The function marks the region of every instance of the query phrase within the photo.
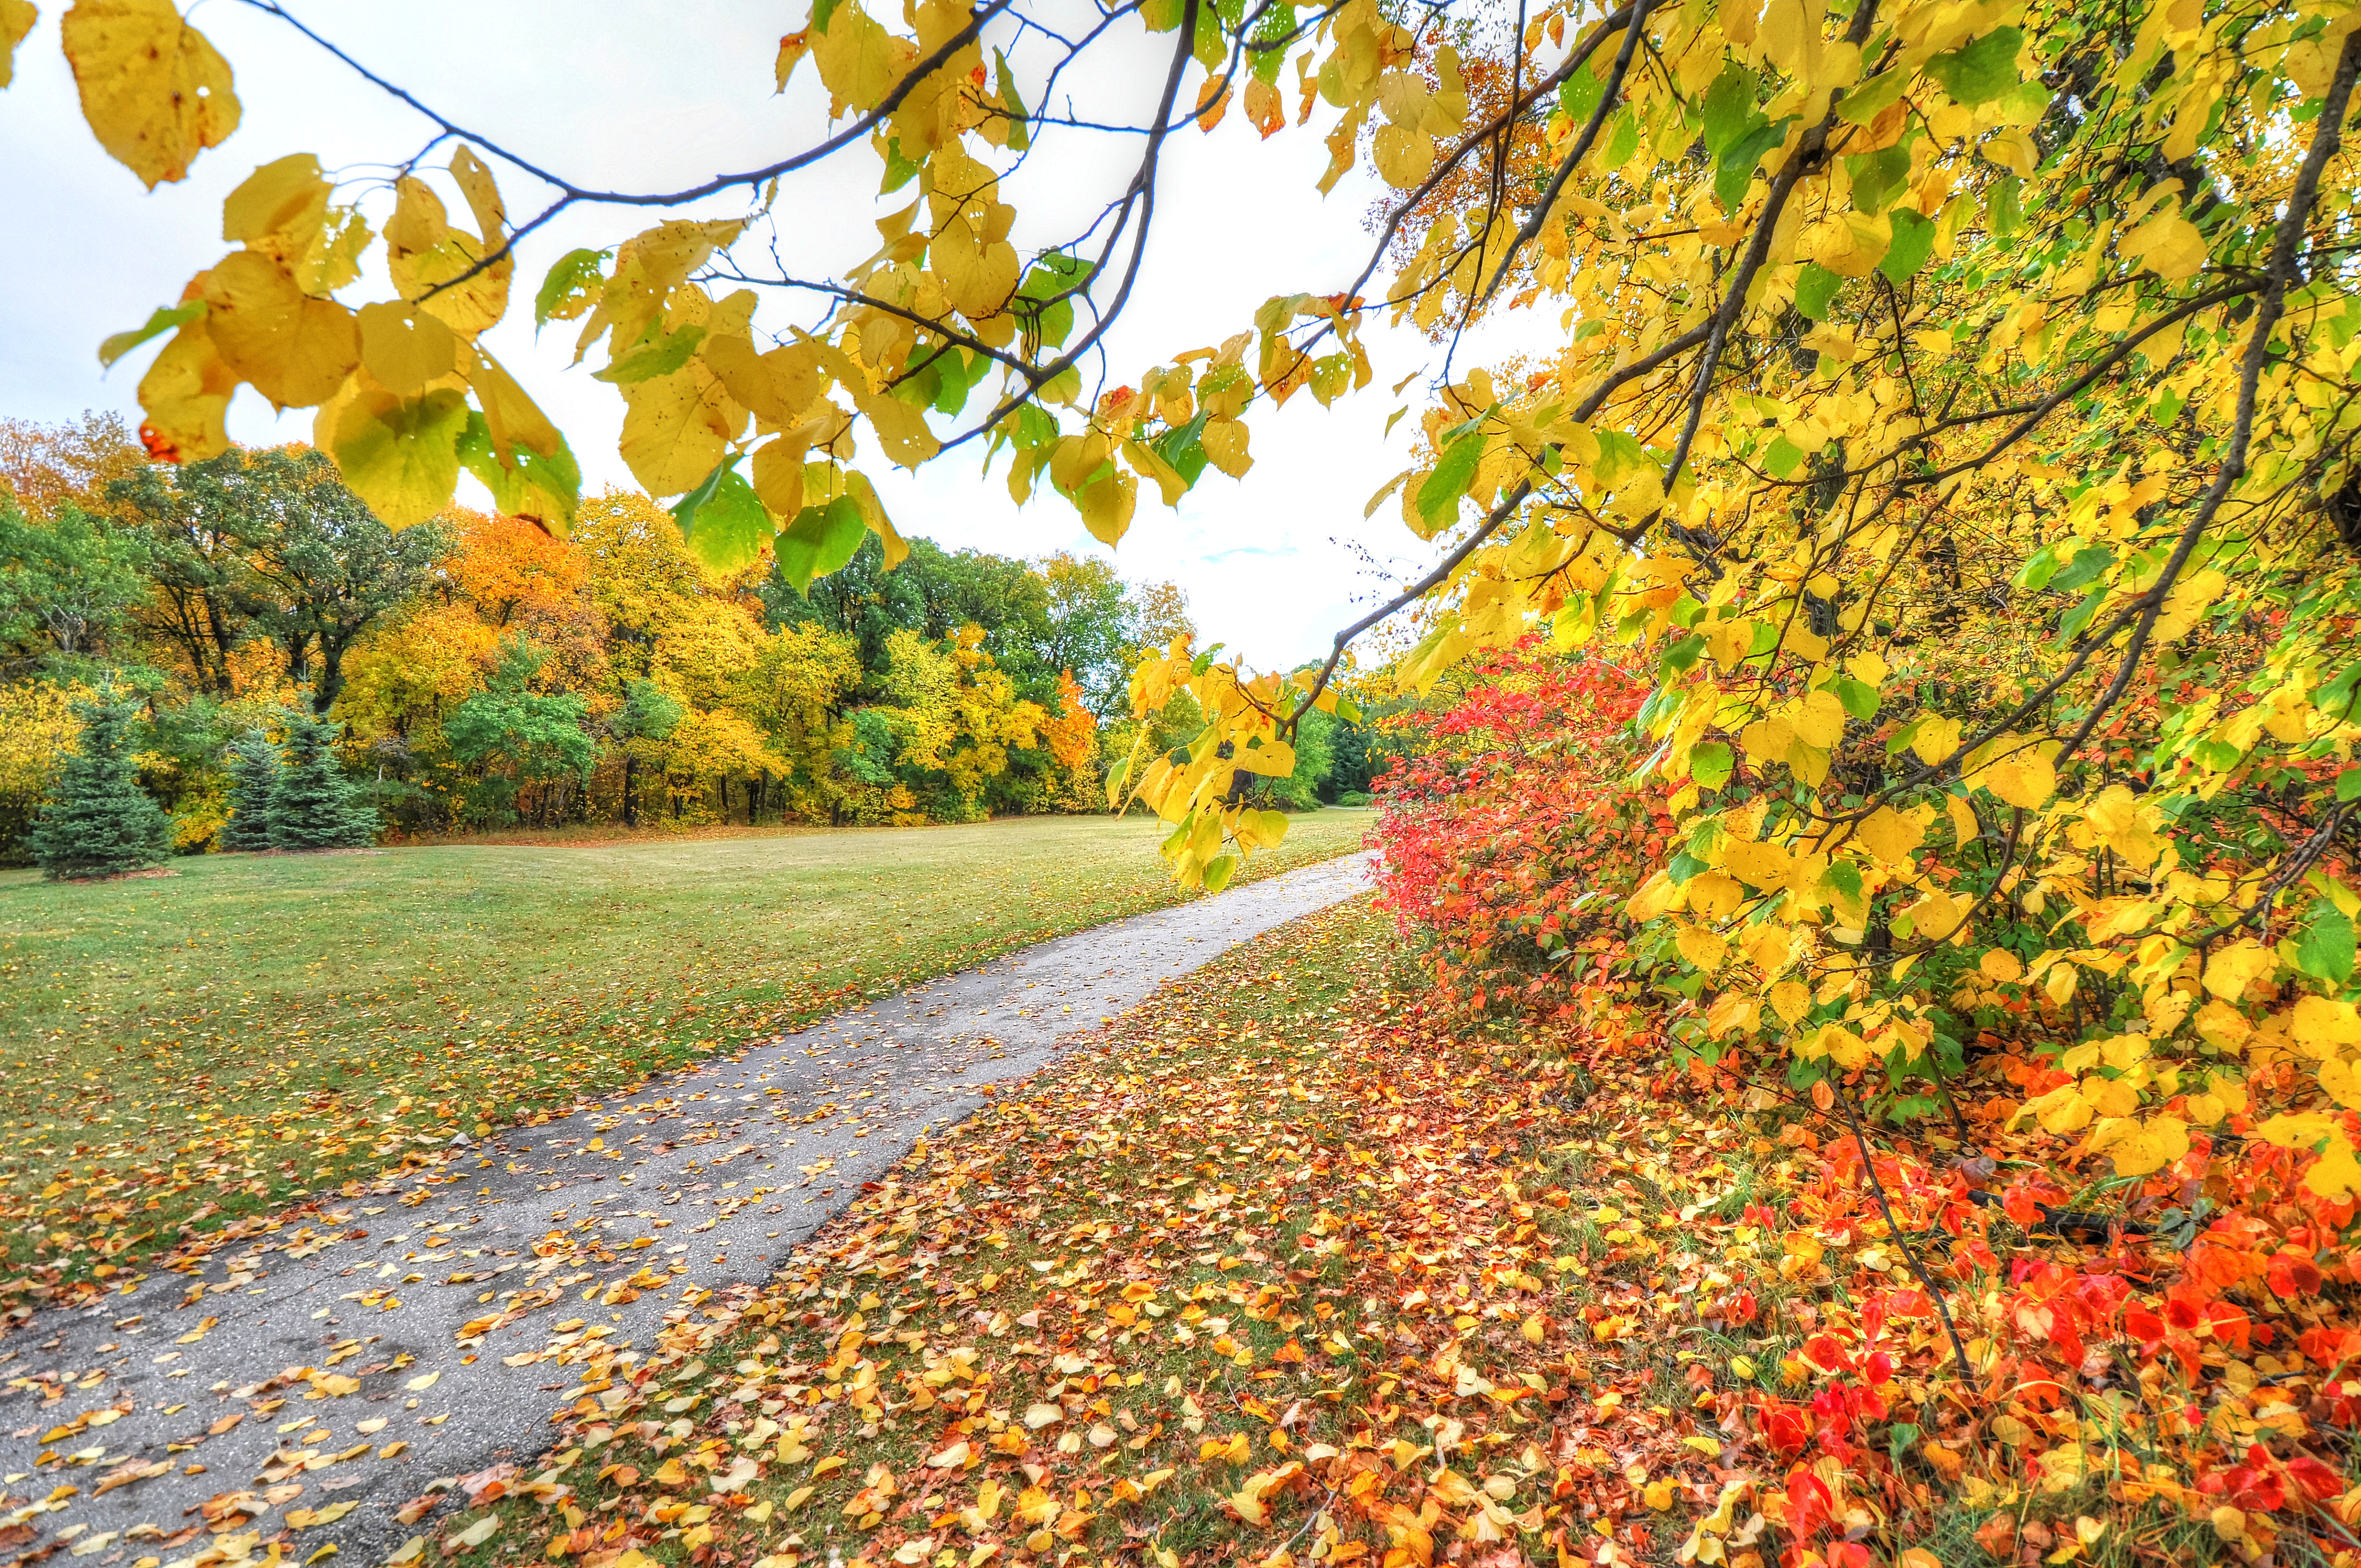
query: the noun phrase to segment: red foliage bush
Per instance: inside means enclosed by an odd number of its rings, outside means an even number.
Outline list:
[[[1427,942],[1438,983],[1455,999],[1476,1007],[1547,1000],[1551,990],[1598,980],[1623,959],[1624,904],[1642,875],[1661,862],[1671,824],[1661,789],[1629,779],[1640,757],[1631,724],[1647,689],[1635,675],[1598,657],[1554,655],[1535,640],[1473,665],[1452,696],[1392,720],[1409,755],[1376,783],[1378,900],[1406,933]]]

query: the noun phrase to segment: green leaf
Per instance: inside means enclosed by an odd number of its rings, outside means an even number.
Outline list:
[[[1702,135],[1708,155],[1718,159],[1723,149],[1767,121],[1757,104],[1759,78],[1735,62],[1728,62],[1709,86],[1699,107]]]
[[[812,579],[840,570],[851,558],[867,530],[858,504],[851,496],[841,496],[825,505],[806,507],[775,540],[778,575],[803,596]]]
[[[1846,92],[1837,108],[1839,117],[1851,124],[1865,126],[1899,98],[1909,79],[1909,71],[1902,67],[1886,71]]]
[[[1725,211],[1733,211],[1742,200],[1763,155],[1784,141],[1787,119],[1760,125],[1725,148],[1719,157],[1715,181],[1716,197]]]
[[[547,323],[556,308],[571,296],[603,280],[603,266],[609,252],[578,247],[559,258],[547,272],[535,296],[534,312],[536,332]]]
[[[1884,210],[1905,187],[1912,161],[1911,148],[1900,145],[1843,160],[1852,182],[1852,203],[1856,210],[1872,216]]]
[[[1209,417],[1202,411],[1185,425],[1168,431],[1149,443],[1150,449],[1173,468],[1189,487],[1193,487],[1208,465],[1209,459],[1202,445],[1202,434]]]
[[[906,157],[900,148],[898,137],[887,137],[884,156],[884,171],[881,178],[880,194],[890,194],[906,185],[920,172],[920,163]]]
[[[2024,39],[2020,28],[2002,27],[1961,48],[1932,58],[1923,66],[1927,73],[1935,78],[1956,102],[1972,108],[2015,91],[2019,83],[2015,62]]]
[[[637,383],[677,371],[685,367],[706,334],[706,327],[688,323],[652,343],[631,352],[601,370],[594,372],[594,378],[615,384]]]
[[[1628,109],[1618,111],[1613,117],[1606,147],[1598,167],[1609,171],[1620,169],[1638,152],[1641,141],[1641,129],[1637,120]]]
[[[2037,592],[2047,585],[2059,568],[2058,541],[2040,546],[2025,563],[2013,579],[2013,586],[2021,591]]]
[[[2352,977],[2356,960],[2356,934],[2353,921],[2329,903],[2315,904],[2311,921],[2296,943],[2295,964],[2304,973],[2343,987]]]
[[[546,457],[520,444],[511,446],[512,468],[500,463],[485,415],[471,409],[457,447],[461,466],[487,487],[497,510],[507,515],[534,518],[544,522],[570,523],[578,504],[581,483],[578,463],[560,435],[557,452]]]
[[[1026,108],[1018,93],[1004,53],[995,48],[995,93],[1001,99],[1008,114],[1007,147],[1014,151],[1025,151],[1028,145]]]
[[[1929,260],[1936,235],[1936,223],[1908,207],[1895,207],[1888,216],[1893,236],[1887,251],[1877,269],[1896,290],[1907,283]]]
[[[1072,296],[1091,277],[1094,265],[1085,259],[1053,251],[1040,255],[1020,286],[1011,308],[1034,329],[1042,344],[1060,347],[1073,328],[1075,315]]]
[[[1578,126],[1586,123],[1604,96],[1606,86],[1605,80],[1586,68],[1576,71],[1559,83],[1558,95],[1562,110]]]
[[[2361,795],[2361,767],[2346,768],[2336,776],[2334,796],[2339,803],[2348,802]]]
[[[1881,703],[1877,689],[1861,681],[1848,676],[1839,678],[1831,684],[1830,687],[1848,714],[1853,718],[1867,721],[1873,718]]]
[[[2114,552],[2102,546],[2086,543],[2071,559],[2063,571],[2049,581],[2048,587],[2058,591],[2070,591],[2082,587],[2098,578],[2114,561]]]
[[[1789,479],[1799,470],[1806,455],[1783,433],[1773,439],[1763,454],[1763,463],[1766,469],[1781,480]]]
[[[1237,856],[1224,852],[1207,863],[1203,870],[1203,883],[1208,892],[1220,893],[1226,888],[1238,865]]]
[[[103,341],[97,352],[103,367],[108,367],[125,354],[160,334],[204,316],[207,307],[203,298],[187,302],[176,307],[157,309],[140,327],[111,334]]]
[[[1734,758],[1730,747],[1721,741],[1705,741],[1697,744],[1691,751],[1689,763],[1691,779],[1702,789],[1719,790],[1734,771]]]
[[[1995,179],[1987,189],[1986,222],[1990,232],[1995,238],[2006,239],[2023,227],[2019,178],[2012,174]]]
[[[1456,519],[1458,502],[1475,477],[1483,453],[1484,436],[1480,429],[1469,429],[1449,444],[1437,465],[1417,492],[1414,505],[1431,531],[1438,532]]]
[[[691,553],[711,570],[731,573],[752,564],[772,542],[775,524],[748,480],[735,471],[735,457],[725,459],[699,488],[674,506],[673,512]]]
[[[1363,711],[1352,699],[1340,694],[1336,699],[1335,716],[1347,724],[1359,725],[1365,722]]]
[[[1795,303],[1798,313],[1816,322],[1824,318],[1844,280],[1840,276],[1814,262],[1806,262],[1800,270],[1796,280]]]

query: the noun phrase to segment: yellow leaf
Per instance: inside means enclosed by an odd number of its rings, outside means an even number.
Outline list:
[[[810,342],[799,342],[758,354],[748,337],[719,333],[705,340],[699,352],[730,395],[760,419],[785,429],[801,422],[827,389],[830,379],[821,367],[820,350]]]
[[[240,114],[229,66],[200,32],[185,24],[171,0],[77,0],[61,20],[62,45],[76,79],[84,116],[105,150],[149,186],[184,179],[190,164],[203,149],[221,144],[237,126]]]
[[[1435,162],[1436,149],[1433,137],[1416,126],[1389,124],[1376,130],[1372,149],[1374,167],[1389,186],[1401,191],[1416,187],[1428,176]]]
[[[840,114],[845,106],[864,111],[874,107],[895,86],[919,58],[915,42],[895,36],[865,14],[854,0],[847,0],[834,8],[823,31],[813,40],[812,53],[822,81],[836,100],[830,114]]]
[[[352,314],[334,301],[305,296],[288,270],[266,255],[250,249],[227,256],[207,274],[203,296],[207,303],[207,329],[220,356],[233,372],[279,406],[313,407],[332,399],[360,360],[359,334]]]
[[[1716,933],[1700,927],[1684,926],[1677,933],[1676,943],[1682,957],[1696,968],[1708,973],[1719,968],[1728,950],[1728,943]]]
[[[403,303],[375,302],[362,306],[357,313],[361,360],[374,379],[396,396],[409,396],[423,390],[428,383],[453,373],[458,339],[445,323]]]
[[[1806,694],[1791,711],[1789,721],[1796,738],[1808,746],[1824,751],[1833,749],[1842,740],[1847,716],[1840,701],[1833,692],[1823,689]]]
[[[1242,478],[1254,462],[1248,452],[1249,432],[1241,421],[1230,418],[1213,418],[1209,420],[1201,433],[1200,444],[1212,465],[1230,478]]]
[[[1981,831],[1980,825],[1972,808],[1965,800],[1954,795],[1946,795],[1944,799],[1945,808],[1953,827],[1957,844],[1962,847],[1976,839]]]
[[[621,387],[626,407],[619,451],[636,478],[653,496],[673,496],[687,492],[704,480],[744,426],[746,415],[710,369],[695,361],[683,369]]]
[[[471,1549],[483,1543],[498,1531],[501,1518],[496,1514],[488,1514],[458,1533],[453,1538],[458,1545]]]
[[[1643,1498],[1647,1507],[1655,1511],[1663,1512],[1670,1509],[1677,1495],[1677,1482],[1667,1476],[1650,1483],[1643,1488]]]
[[[2014,982],[2022,977],[2024,970],[2022,963],[2014,953],[2003,948],[1993,948],[1986,951],[1982,957],[1979,964],[1980,971],[1986,979],[1997,983]]]
[[[1769,995],[1772,1005],[1783,1021],[1792,1026],[1804,1017],[1811,1003],[1809,988],[1798,981],[1784,981],[1772,987]]]
[[[333,190],[323,177],[317,159],[312,154],[293,154],[259,167],[224,201],[223,239],[254,247],[273,247],[273,242],[319,229]],[[274,247],[274,254],[285,260],[287,249]]]
[[[1718,1440],[1701,1435],[1690,1435],[1683,1439],[1684,1445],[1696,1451],[1709,1459],[1719,1458],[1721,1453],[1721,1446]]]
[[[1078,514],[1092,535],[1110,546],[1117,544],[1126,530],[1137,505],[1137,481],[1132,475],[1118,472],[1110,467],[1077,493],[1074,499]]]
[[[1947,760],[1957,751],[1961,735],[1961,725],[1956,720],[1929,713],[1922,718],[1912,736],[1910,748],[1924,764],[1932,767]]]
[[[2361,1044],[2361,1016],[2352,1003],[2311,995],[2300,998],[2289,1017],[2290,1034],[2299,1044],[2321,1049]]]
[[[2107,1154],[2113,1158],[2117,1175],[2128,1177],[2147,1176],[2173,1163],[2190,1152],[2187,1124],[2169,1116],[2158,1116],[2142,1123],[2126,1117],[2120,1128],[2092,1137],[2092,1152]]]
[[[37,7],[27,0],[0,0],[0,89],[9,85],[13,77],[13,54],[16,48],[29,32],[38,17]]]
[[[1895,811],[1889,806],[1881,807],[1859,826],[1856,835],[1878,860],[1889,865],[1906,867],[1914,863],[1915,851],[1924,834],[1922,824]]]
[[[2169,283],[2184,280],[2202,269],[2209,255],[2202,233],[2174,207],[2159,212],[2116,242],[2119,251],[2127,258],[2136,259]]]
[[[466,427],[467,409],[462,393],[443,388],[406,400],[377,389],[363,392],[346,405],[336,422],[331,451],[346,482],[389,527],[399,529],[431,519],[449,505],[458,478],[457,443]]]
[[[2331,1201],[2338,1201],[2361,1189],[2361,1161],[2357,1161],[2350,1146],[2340,1136],[2334,1139],[2321,1159],[2305,1175],[2303,1184],[2315,1193]]]
[[[2044,805],[2056,790],[2055,766],[2038,750],[2026,746],[1997,757],[1976,773],[1973,782],[1985,787],[2007,804],[2029,810]]]
[[[2203,985],[2210,993],[2234,1003],[2257,981],[2267,979],[2277,970],[2277,955],[2249,938],[2216,950],[2204,966]]]
[[[1986,137],[1981,147],[1982,155],[1988,160],[2022,177],[2031,177],[2037,162],[2038,154],[2029,136],[2021,128],[2006,127],[1993,132]]]
[[[505,225],[504,206],[490,170],[473,149],[462,144],[454,154],[448,169],[468,203],[482,237],[497,246]]]
[[[228,448],[225,414],[239,379],[215,350],[203,319],[181,326],[141,378],[137,394],[146,418],[141,428],[152,453],[163,461],[190,462],[215,456]]]
[[[1014,247],[1005,239],[983,242],[963,221],[954,220],[929,243],[928,260],[944,285],[945,296],[953,308],[973,321],[1000,313],[1017,289],[1021,264]]]

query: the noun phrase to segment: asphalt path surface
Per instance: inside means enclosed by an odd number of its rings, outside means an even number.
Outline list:
[[[296,1562],[334,1542],[346,1560],[376,1563],[421,1527],[420,1500],[436,1481],[528,1461],[544,1448],[566,1385],[564,1367],[533,1358],[563,1324],[617,1346],[651,1344],[663,1315],[702,1290],[769,1279],[775,1266],[925,1136],[971,1114],[995,1088],[1049,1064],[1060,1046],[1238,944],[1365,889],[1367,855],[1354,855],[1043,944],[854,1009],[553,1121],[423,1156],[434,1162],[312,1209],[212,1255],[200,1274],[160,1273],[93,1308],[38,1313],[0,1348],[0,1563],[28,1555],[67,1564],[188,1563],[212,1547],[239,1554],[286,1531]]]

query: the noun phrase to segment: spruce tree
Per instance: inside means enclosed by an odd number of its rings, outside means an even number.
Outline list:
[[[271,847],[271,808],[282,766],[278,753],[259,729],[247,731],[229,747],[230,815],[218,835],[218,847],[225,851],[260,850]]]
[[[298,850],[365,846],[372,841],[378,827],[378,813],[360,802],[332,748],[339,726],[299,711],[291,713],[284,769],[276,782],[269,810],[269,843],[275,849]]]
[[[114,875],[156,864],[170,851],[170,825],[167,815],[137,784],[135,756],[127,733],[136,713],[135,703],[110,687],[74,707],[83,724],[78,751],[67,759],[27,838],[28,849],[49,880]]]

